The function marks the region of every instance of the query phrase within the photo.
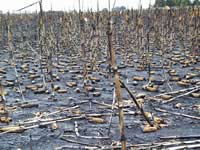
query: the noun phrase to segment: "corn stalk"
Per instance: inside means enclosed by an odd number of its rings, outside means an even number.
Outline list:
[[[114,74],[115,91],[115,93],[118,105],[119,111],[119,121],[120,133],[121,139],[120,139],[122,146],[122,150],[125,150],[126,148],[126,141],[124,125],[124,117],[123,106],[123,102],[121,94],[120,79],[119,72],[118,74],[118,69],[116,64],[115,51],[112,46],[112,26],[111,22],[110,5],[110,0],[109,1],[109,5],[108,28],[107,34],[108,36],[108,49],[110,53],[110,62],[111,68],[109,69],[112,69]]]

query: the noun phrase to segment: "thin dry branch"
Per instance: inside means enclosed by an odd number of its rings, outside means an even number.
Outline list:
[[[200,120],[200,117],[194,116],[189,115],[176,112],[174,112],[162,109],[158,108],[155,108],[155,110],[160,112],[167,113],[179,116],[186,117],[191,119]]]

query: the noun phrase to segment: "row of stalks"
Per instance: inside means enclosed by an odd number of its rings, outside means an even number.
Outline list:
[[[136,67],[138,71],[146,71],[148,74],[148,85],[151,85],[151,73],[154,66],[152,62],[157,54],[161,60],[156,60],[161,63],[163,74],[163,79],[167,81],[166,71],[165,64],[170,62],[166,61],[166,57],[179,46],[185,56],[185,61],[196,62],[200,53],[199,51],[200,7],[161,9],[159,8],[153,8],[133,10],[113,10],[109,0],[109,9],[99,10],[99,2],[98,0],[96,12],[89,10],[85,12],[81,10],[81,5],[79,0],[79,8],[78,12],[74,10],[69,12],[55,12],[52,10],[45,13],[42,8],[42,0],[37,3],[40,7],[40,11],[30,14],[25,13],[17,14],[1,14],[0,19],[0,45],[1,49],[7,49],[10,55],[10,62],[15,70],[16,80],[22,99],[25,101],[25,99],[21,85],[23,81],[20,78],[16,67],[15,52],[17,50],[22,52],[28,49],[34,52],[37,62],[39,66],[42,78],[44,90],[46,91],[50,88],[51,98],[56,99],[54,83],[54,65],[60,63],[60,59],[64,56],[68,56],[72,58],[76,58],[77,62],[81,62],[83,90],[88,94],[87,88],[88,80],[88,72],[102,71],[109,76],[105,77],[113,77],[114,89],[119,111],[119,124],[121,139],[122,149],[126,149],[125,127],[123,109],[123,103],[121,89],[121,83],[118,65],[132,65]],[[3,94],[3,88],[0,84],[1,101],[5,102],[5,98]],[[135,66],[133,58],[136,55],[137,56],[138,66]],[[166,81],[169,91],[173,90],[170,84]],[[190,63],[185,63],[183,67],[187,67]],[[128,74],[126,71],[127,85],[128,83]],[[107,67],[101,68],[102,63]]]

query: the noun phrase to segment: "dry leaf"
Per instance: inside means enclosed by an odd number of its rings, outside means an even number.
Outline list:
[[[95,91],[95,88],[91,86],[87,86],[85,87],[86,91],[92,92]]]
[[[142,130],[143,130],[144,133],[154,132],[158,130],[158,127],[154,126],[145,125]]]
[[[152,114],[149,112],[145,112],[145,116],[148,118],[152,118]]]
[[[170,95],[165,95],[167,94],[159,96],[164,100],[168,100],[172,98],[172,96]]]
[[[81,109],[74,109],[71,111],[73,114],[78,114],[76,115],[81,114],[83,113],[79,110]]]
[[[53,88],[54,91],[58,91],[60,88],[60,86],[58,85],[54,85]]]
[[[146,79],[144,77],[136,76],[132,78],[134,79],[132,80],[139,81],[144,81]]]
[[[6,74],[6,71],[2,68],[0,68],[0,73],[2,74]]]
[[[181,103],[177,103],[175,106],[175,108],[181,108],[182,106],[182,104]]]
[[[67,93],[67,90],[65,89],[60,89],[56,91],[61,94],[66,93]]]
[[[8,123],[12,121],[12,118],[8,117],[0,117],[0,122],[4,123]]]
[[[59,128],[58,127],[57,123],[52,123],[51,126],[51,130],[55,130]]]
[[[106,123],[106,120],[103,119],[98,117],[88,117],[88,121],[94,123],[101,124]]]
[[[9,127],[2,127],[0,128],[0,132],[4,132],[17,133],[21,133],[26,130],[24,128],[26,127],[20,126],[11,126]]]
[[[144,99],[140,98],[136,100],[138,103],[140,107],[141,108],[144,102]]]
[[[184,81],[180,81],[176,83],[180,86],[188,87],[190,84],[190,83]]]
[[[93,81],[99,82],[100,80],[100,78],[91,76],[88,78]]]
[[[180,81],[181,79],[181,78],[177,76],[174,76],[170,78],[169,81]]]
[[[154,92],[158,91],[158,86],[157,85],[149,86],[147,85],[143,87],[144,89],[150,92]]]
[[[163,119],[162,119],[159,117],[154,117],[154,122],[158,124],[159,124],[163,123]]]
[[[142,98],[143,98],[147,95],[144,93],[140,93],[136,95],[136,97],[137,99]]]
[[[98,97],[101,96],[101,92],[94,92],[93,95],[94,97]]]
[[[191,96],[195,98],[200,98],[200,93],[191,93]]]
[[[196,109],[200,109],[200,105],[193,105],[192,108]]]
[[[67,82],[66,85],[70,87],[78,86],[77,85],[77,83],[75,82]]]

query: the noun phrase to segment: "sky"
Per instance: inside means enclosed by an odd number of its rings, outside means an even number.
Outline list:
[[[51,10],[51,6],[54,11],[59,10],[67,11],[76,9],[78,10],[78,0],[43,0],[43,9],[46,11]],[[10,12],[17,12],[15,11],[26,6],[37,1],[38,0],[0,0],[0,11],[2,11],[5,13],[9,11]],[[116,0],[115,7],[120,6],[124,6],[127,8],[138,8],[140,0]],[[97,0],[80,0],[81,1],[81,6],[82,10],[92,9],[95,10],[97,7]],[[104,8],[108,8],[108,0],[99,0],[99,6],[100,10]],[[154,5],[155,0],[141,0],[142,6],[144,8],[148,8],[150,1],[152,5],[153,3]],[[39,6],[37,5],[33,5],[35,6],[30,7],[23,11],[32,12],[38,10],[39,10]],[[115,0],[110,0],[111,2],[111,6],[112,6]]]

